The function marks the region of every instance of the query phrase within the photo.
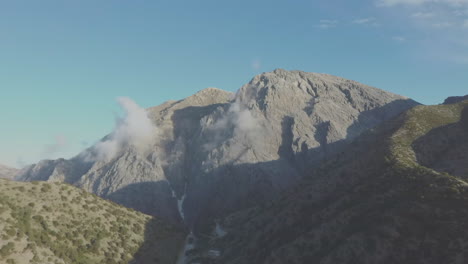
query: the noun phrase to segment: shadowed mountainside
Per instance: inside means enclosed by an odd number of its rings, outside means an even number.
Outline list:
[[[464,95],[466,96],[455,96],[449,97],[444,100],[443,104],[452,104],[464,101],[464,100],[468,100],[468,95]]]
[[[422,161],[437,157],[446,152],[443,142],[455,147],[458,142],[468,142],[467,118],[468,100],[457,104],[434,106],[417,106],[374,130],[359,137],[343,152],[330,159],[300,184],[277,200],[239,212],[224,220],[224,226],[228,232],[227,236],[209,241],[205,248],[221,250],[221,255],[218,260],[208,259],[206,263],[387,263],[466,263],[468,249],[467,219],[468,185],[462,173],[467,170],[468,163],[453,161],[453,157],[466,158],[463,144],[443,161],[445,166],[437,171],[425,166]],[[448,171],[462,174],[452,176]],[[453,141],[445,141],[454,137]],[[428,141],[433,145],[425,145]]]

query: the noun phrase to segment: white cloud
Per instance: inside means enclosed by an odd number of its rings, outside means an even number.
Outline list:
[[[453,6],[457,7],[465,5],[468,5],[468,0],[437,0],[439,1],[433,0],[436,2],[443,3],[447,3]]]
[[[352,21],[353,24],[366,25],[375,26],[379,26],[379,23],[377,23],[377,19],[373,17],[368,17],[366,18],[359,18]]]
[[[87,158],[95,161],[100,160],[111,160],[125,148],[130,147],[141,154],[145,154],[152,146],[154,144],[157,131],[156,127],[149,118],[145,109],[140,107],[132,99],[125,97],[120,97],[116,99],[125,112],[124,116],[116,119],[116,125],[114,131],[103,140],[94,145],[92,149],[92,153],[86,153]]]
[[[228,131],[232,131],[234,138],[243,138],[247,144],[252,145],[254,141],[259,141],[264,134],[260,132],[259,120],[253,116],[250,110],[241,104],[239,99],[237,99],[231,103],[226,113],[222,115],[220,119],[218,119],[208,128],[212,135],[210,142],[204,145],[205,150],[209,151],[213,149],[221,143],[225,141]],[[246,146],[238,146],[238,151]]]
[[[433,27],[437,29],[442,29],[449,28],[453,26],[453,24],[449,22],[440,22],[432,24]]]
[[[468,26],[464,20],[468,20],[468,0],[374,0],[377,5],[381,8],[385,8],[385,12],[392,13],[392,17],[399,19],[399,30],[407,35],[411,35],[412,40],[412,44],[417,45],[416,49],[414,53],[420,53],[421,58],[460,64],[461,63],[465,64],[468,53],[468,36],[464,28]],[[406,41],[398,37],[394,37],[394,41],[403,42]]]
[[[430,3],[437,4],[449,5],[452,6],[457,7],[465,5],[468,5],[468,0],[378,0],[377,3],[378,6],[395,6],[400,5],[417,6]]]
[[[468,9],[460,9],[458,8],[452,11],[453,15],[458,16],[456,17],[461,17],[468,16]]]
[[[375,21],[375,18],[361,18],[359,19],[353,20],[352,23],[357,24],[365,24]]]
[[[406,38],[401,36],[395,36],[391,38],[393,39],[393,40],[400,43],[406,42]]]
[[[426,19],[434,17],[436,15],[432,12],[416,12],[411,15],[411,17],[419,19]]]
[[[379,0],[377,3],[378,6],[387,6],[404,5],[420,5],[424,3],[431,1],[429,0]]]
[[[327,29],[336,27],[338,25],[339,21],[337,20],[329,20],[323,19],[325,20],[320,20],[318,25],[316,27],[323,29]]]

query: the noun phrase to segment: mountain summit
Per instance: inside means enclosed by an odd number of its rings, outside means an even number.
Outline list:
[[[276,197],[278,193],[295,184],[313,167],[331,155],[340,151],[361,133],[418,104],[413,100],[353,81],[330,75],[278,69],[256,76],[235,94],[212,88],[205,89],[183,100],[167,102],[145,110],[155,129],[147,150],[142,151],[130,145],[123,147],[108,160],[90,159],[88,155],[97,149],[96,145],[70,160],[43,161],[21,171],[17,179],[24,181],[38,180],[67,182],[103,197],[152,215],[157,215],[175,222],[184,223],[192,229],[203,230],[216,218]]]

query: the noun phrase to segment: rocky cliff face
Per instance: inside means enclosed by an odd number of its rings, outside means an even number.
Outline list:
[[[256,76],[235,94],[212,88],[207,89],[183,100],[167,102],[159,106],[147,109],[148,116],[159,130],[149,152],[142,153],[131,147],[125,148],[110,160],[86,161],[86,152],[70,160],[45,161],[24,170],[16,179],[23,180],[65,181],[122,204],[152,214],[156,214],[174,221],[183,221],[192,228],[203,226],[207,221],[276,197],[277,193],[297,183],[308,170],[331,155],[340,151],[351,140],[366,130],[418,104],[412,100],[352,81],[330,75],[280,70]]]
[[[13,168],[8,167],[0,164],[0,178],[7,179],[11,179],[15,177],[18,172],[18,170]]]
[[[207,254],[197,254],[209,258],[209,249],[219,251],[219,257],[210,263],[274,263],[461,263],[466,263],[468,238],[466,230],[468,213],[467,207],[468,193],[466,152],[466,144],[458,144],[468,141],[468,100],[457,104],[433,106],[418,106],[391,120],[374,130],[359,137],[342,153],[335,155],[313,172],[296,187],[286,193],[279,199],[235,214],[226,219],[223,225],[228,234],[207,244]]]

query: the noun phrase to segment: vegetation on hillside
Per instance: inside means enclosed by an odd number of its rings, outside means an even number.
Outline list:
[[[23,183],[4,180],[0,180],[0,263],[74,263],[79,264],[102,263],[129,263],[133,262],[142,263],[173,263],[183,240],[183,233],[171,226],[151,217],[108,201],[69,185],[58,183],[39,182]]]

